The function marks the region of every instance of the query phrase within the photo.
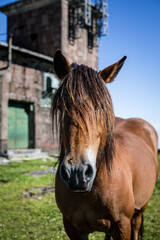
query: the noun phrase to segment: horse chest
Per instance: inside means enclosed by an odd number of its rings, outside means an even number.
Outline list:
[[[98,209],[91,207],[93,206],[88,206],[90,205],[84,207],[83,205],[79,204],[80,205],[73,209],[73,205],[69,211],[66,212],[66,216],[69,221],[78,231],[87,232],[99,231],[106,232],[108,231],[111,225],[111,222],[102,211],[98,211]],[[67,209],[69,210],[69,208]]]

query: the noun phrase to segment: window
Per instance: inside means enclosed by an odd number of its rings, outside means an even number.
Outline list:
[[[59,86],[59,81],[57,77],[53,74],[49,73],[44,73],[44,88],[42,92],[42,96],[40,105],[42,106],[40,107],[46,108],[50,108],[51,106],[51,102],[52,96],[54,92]]]
[[[44,91],[48,93],[53,93],[59,86],[59,81],[57,77],[53,74],[49,73],[44,73]]]

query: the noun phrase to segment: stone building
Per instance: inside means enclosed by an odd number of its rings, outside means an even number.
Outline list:
[[[1,154],[10,149],[24,149],[39,148],[45,151],[57,149],[58,144],[52,133],[50,113],[50,98],[44,96],[52,93],[59,83],[53,71],[52,65],[54,52],[55,53],[56,49],[61,49],[63,53],[67,56],[70,62],[75,62],[87,65],[97,69],[97,47],[89,46],[89,42],[93,43],[93,38],[86,26],[79,30],[80,37],[74,36],[75,32],[72,28],[75,24],[72,14],[75,8],[69,4],[69,1],[63,0],[21,0],[21,1],[1,7],[0,11],[7,15],[8,19],[8,36],[12,33],[12,44],[6,43],[0,43],[0,150]],[[91,36],[91,42],[88,36]]]
[[[51,128],[50,111],[49,104],[46,104],[42,95],[44,90],[49,91],[47,84],[47,78],[55,80],[54,84],[57,84],[57,80],[52,73],[52,58],[44,55],[40,54],[18,47],[12,46],[12,64],[8,65],[7,57],[8,53],[8,44],[0,43],[0,131],[0,145],[1,153],[5,152],[9,149],[15,149],[38,148],[46,150],[58,147],[56,141],[54,141]]]

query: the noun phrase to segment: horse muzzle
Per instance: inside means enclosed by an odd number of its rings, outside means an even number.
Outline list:
[[[87,192],[91,191],[93,183],[96,173],[96,169],[93,168],[91,164],[90,164],[88,160],[85,164],[81,164],[80,166],[75,166],[67,164],[66,165],[63,161],[60,167],[60,174],[62,181],[66,184],[69,189],[70,190],[74,192]]]

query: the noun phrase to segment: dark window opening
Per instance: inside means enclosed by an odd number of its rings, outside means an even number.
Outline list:
[[[47,93],[52,93],[52,79],[49,77],[47,77],[46,85],[46,89]]]

